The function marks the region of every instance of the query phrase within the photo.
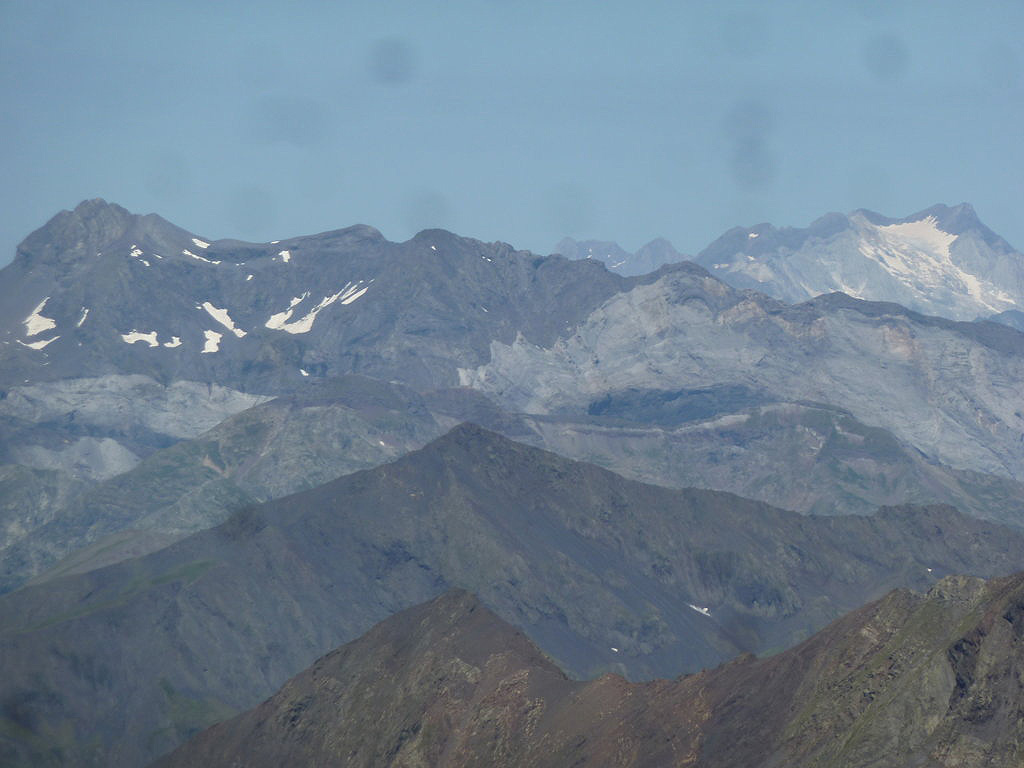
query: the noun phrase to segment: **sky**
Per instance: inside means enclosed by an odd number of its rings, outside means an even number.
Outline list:
[[[563,236],[617,241],[630,251],[659,236],[694,255],[731,226],[762,223],[803,227],[825,212],[867,208],[898,218],[938,203],[971,202],[988,226],[1024,251],[1024,3],[851,0],[804,2],[593,2],[524,0],[216,2],[0,0],[0,266],[11,260],[18,242],[60,210],[98,196],[139,213],[153,212],[208,239],[276,240],[364,223],[399,242],[430,226],[548,254]]]

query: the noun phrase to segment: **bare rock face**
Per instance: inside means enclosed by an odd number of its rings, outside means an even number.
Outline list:
[[[820,403],[774,401],[768,394],[737,385],[714,385],[698,389],[654,390],[635,388],[609,393],[589,404],[585,413],[529,414],[505,412],[480,392],[466,388],[428,393],[427,399],[436,418],[445,423],[471,421],[516,439],[575,459],[591,462],[633,479],[671,487],[702,487],[731,492],[787,509],[814,514],[872,514],[878,507],[907,503],[921,504],[948,503],[973,516],[1024,526],[1024,484],[1005,477],[951,468],[929,458],[885,428],[864,424],[843,409]]]
[[[960,323],[917,315],[893,304],[867,303],[836,294],[791,307],[760,294],[736,291],[704,273],[680,268],[666,271],[654,282],[617,293],[591,314],[572,335],[544,348],[521,337],[509,344],[493,342],[488,364],[460,370],[461,384],[482,390],[508,408],[539,414],[581,411],[610,394],[634,387],[670,391],[730,384],[765,391],[790,402],[807,401],[841,406],[864,424],[883,427],[929,456],[953,467],[1024,479],[1024,391],[1015,383],[1024,380],[1024,334],[996,324]]]
[[[257,708],[209,729],[154,765],[160,768],[197,765],[262,767],[291,764],[363,766],[630,766],[826,766],[898,768],[909,765],[1013,768],[1024,758],[1021,670],[1024,666],[1024,575],[989,582],[952,575],[923,595],[900,590],[835,622],[798,647],[768,659],[742,658],[720,668],[673,681],[632,684],[610,674],[588,683],[570,681],[522,635],[467,593],[453,592],[388,619],[359,639],[325,656]]]

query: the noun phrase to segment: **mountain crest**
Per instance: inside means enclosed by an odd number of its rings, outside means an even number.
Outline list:
[[[44,225],[32,233],[18,246],[16,261],[24,266],[68,266],[100,255],[104,250],[117,245],[140,246],[150,250],[162,250],[168,252],[185,244],[194,244],[193,235],[155,214],[136,215],[122,207],[99,198],[82,201],[71,211],[65,210],[55,215]]]
[[[961,320],[989,317],[1024,306],[1024,257],[982,223],[970,203],[949,206],[938,204],[902,218],[891,218],[866,209],[855,210],[847,216],[831,213],[803,229],[763,227],[731,229],[696,258],[720,279],[736,288],[757,290],[794,304],[827,293],[842,292],[859,299],[897,303],[923,314]]]

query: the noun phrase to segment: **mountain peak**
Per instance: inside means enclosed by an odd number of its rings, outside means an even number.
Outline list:
[[[109,211],[121,215],[131,215],[129,211],[115,203],[111,203],[102,198],[98,198],[86,199],[79,203],[72,211],[76,216],[83,218],[89,218],[97,215],[101,215],[105,212]]]
[[[823,216],[804,229],[760,227],[750,231],[738,227],[728,231],[698,256],[697,261],[734,288],[759,290],[787,302],[797,303],[831,292],[842,292],[857,298],[898,303],[914,311],[956,320],[970,320],[1017,308],[1024,300],[1021,290],[1024,262],[1007,242],[986,227],[970,204],[962,202],[955,205],[938,204],[897,219],[867,209]]]
[[[876,226],[887,226],[918,222],[931,217],[941,231],[951,234],[959,235],[972,230],[980,230],[984,233],[992,234],[979,219],[973,206],[965,201],[952,206],[939,203],[901,218],[894,218],[866,209],[858,209],[850,214],[850,219],[859,215]]]
[[[139,215],[99,197],[80,202],[73,210],[64,210],[55,215],[44,225],[30,234],[17,248],[17,259],[35,264],[68,264],[93,256],[114,244],[128,239],[166,249],[173,242],[189,242],[191,234],[155,214]]]
[[[943,204],[938,204],[931,207],[914,215],[910,220],[918,220],[933,216],[941,229],[946,232],[959,235],[972,230],[980,230],[984,233],[989,233],[988,229],[981,221],[972,205],[963,202],[953,206],[947,206]]]

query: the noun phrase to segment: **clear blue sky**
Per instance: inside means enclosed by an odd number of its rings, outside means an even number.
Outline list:
[[[140,213],[154,212],[203,236],[270,240],[366,222],[399,241],[430,225],[547,253],[563,235],[616,240],[630,250],[660,235],[692,254],[732,225],[765,222],[803,226],[824,212],[869,208],[898,217],[937,203],[972,202],[990,227],[1024,250],[1024,2],[878,2],[533,2],[529,0],[198,2],[0,0],[0,145],[3,179],[0,213],[0,265],[10,260],[17,242],[59,210],[98,195]]]

